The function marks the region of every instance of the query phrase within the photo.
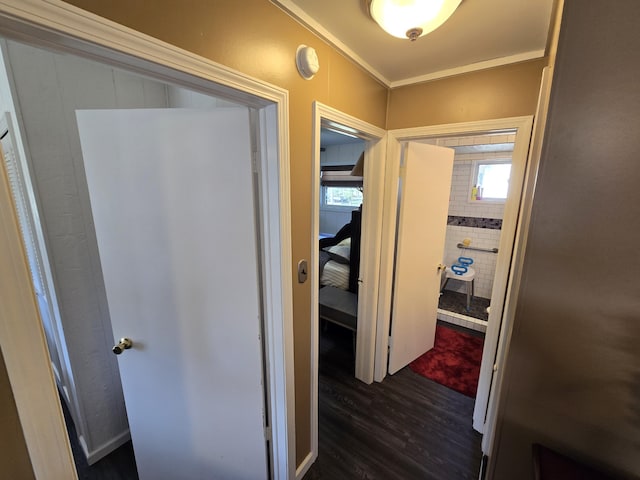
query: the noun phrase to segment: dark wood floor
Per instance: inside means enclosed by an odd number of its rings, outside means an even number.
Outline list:
[[[320,347],[319,412],[319,456],[303,480],[379,479],[384,480],[398,479],[407,480],[474,480],[478,478],[481,460],[480,435],[471,428],[474,400],[416,374],[407,367],[380,383],[366,385],[354,378],[354,361],[350,333],[330,324],[326,332],[321,333]]]
[[[476,480],[481,467],[480,436],[471,427],[474,400],[414,373],[408,367],[378,383],[367,385],[354,378],[354,361],[351,332],[330,323],[320,337],[319,456],[303,480],[394,480]],[[87,464],[76,438],[73,423],[64,407],[78,474],[79,480],[137,480],[134,456],[129,442],[91,467]]]

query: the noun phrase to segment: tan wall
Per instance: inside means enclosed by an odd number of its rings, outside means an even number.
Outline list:
[[[0,436],[0,470],[2,478],[28,480],[35,478],[33,472],[26,446],[15,403],[8,377],[3,357],[0,354],[0,429],[3,433]]]
[[[535,111],[543,68],[547,65],[547,58],[475,72],[425,83],[396,88],[390,92],[387,120],[387,129],[394,129],[504,118],[526,115],[533,115]]]
[[[312,101],[317,100],[380,127],[384,127],[387,101],[387,89],[358,67],[342,56],[267,0],[188,1],[158,0],[151,2],[143,0],[69,0],[70,3],[167,42],[288,90],[290,94],[290,129],[293,266],[302,258],[309,259],[311,246],[311,139]],[[310,282],[300,285],[294,278],[294,316],[296,403],[296,455],[299,464],[310,450]],[[299,43],[315,47],[321,64],[319,73],[310,81],[304,80],[298,75],[295,65],[295,52]]]

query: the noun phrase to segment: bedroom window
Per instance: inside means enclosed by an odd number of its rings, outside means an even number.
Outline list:
[[[359,207],[363,202],[363,195],[361,189],[357,187],[348,187],[326,186],[323,189],[324,193],[323,197],[325,205],[330,206],[353,207]]]
[[[511,167],[511,159],[503,160],[477,161],[474,166],[474,174],[471,185],[470,192],[470,201],[505,202],[508,192]]]
[[[362,193],[363,179],[361,176],[356,176],[352,175],[353,165],[336,165],[334,166],[323,166],[321,169],[321,202],[323,206],[332,207],[346,207],[350,209],[359,207],[363,201],[363,191]]]

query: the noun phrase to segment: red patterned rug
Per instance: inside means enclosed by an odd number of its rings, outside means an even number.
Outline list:
[[[412,370],[432,380],[467,396],[475,398],[477,389],[484,339],[443,326],[436,325],[435,344],[433,348],[415,360],[409,365]]]

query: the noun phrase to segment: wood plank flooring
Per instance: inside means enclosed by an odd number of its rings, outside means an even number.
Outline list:
[[[476,480],[481,467],[480,436],[471,427],[474,400],[416,374],[408,368],[386,378],[384,382],[367,385],[355,379],[353,349],[351,332],[330,323],[326,331],[321,332],[320,343],[319,456],[303,480],[395,480]],[[65,414],[80,480],[132,480],[137,478],[134,458],[130,442],[92,466],[87,465],[76,438],[73,424],[65,407]]]
[[[333,480],[348,479],[389,480],[393,479],[412,480],[474,480],[478,478],[481,460],[480,435],[471,428],[474,400],[416,374],[407,367],[380,383],[366,385],[354,378],[354,359],[350,332],[332,324],[321,333],[320,345],[319,414],[319,456],[303,480]]]

